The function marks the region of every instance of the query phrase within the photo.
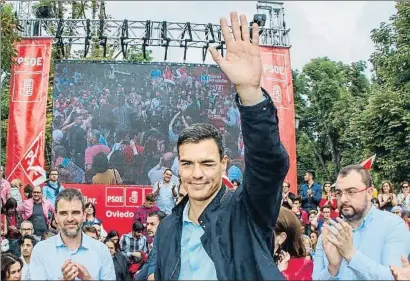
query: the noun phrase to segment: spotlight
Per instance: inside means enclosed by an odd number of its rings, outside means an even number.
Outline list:
[[[257,23],[259,27],[261,27],[265,26],[266,20],[266,14],[255,14],[254,16],[253,23]]]

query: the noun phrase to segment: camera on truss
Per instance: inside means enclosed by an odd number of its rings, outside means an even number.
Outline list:
[[[255,14],[253,20],[254,21],[249,24],[252,25],[253,23],[257,23],[259,27],[261,27],[265,26],[266,20],[266,14]]]

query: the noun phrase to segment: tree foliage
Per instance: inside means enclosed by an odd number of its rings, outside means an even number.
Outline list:
[[[410,114],[410,1],[400,1],[396,3],[397,13],[370,33],[376,49],[370,58],[374,73],[371,84],[363,73],[365,69],[365,62],[358,62],[347,65],[324,58],[317,58],[305,65],[300,73],[294,72],[296,111],[301,117],[300,127],[297,133],[299,181],[306,169],[315,169],[320,181],[328,179],[334,181],[338,170],[345,165],[358,163],[374,154],[378,155],[372,170],[376,185],[386,178],[396,183],[409,179],[410,169],[410,150],[409,146]]]
[[[365,66],[364,62],[360,62],[349,65],[332,61],[328,57],[314,59],[303,67],[302,72],[294,76],[296,110],[301,119],[297,142],[299,169],[299,180],[307,169],[315,169],[321,180],[333,180],[347,158],[352,158],[350,151],[352,149],[351,140],[345,133],[349,125],[349,116],[354,112],[354,108],[346,105],[352,105],[359,104],[368,91],[369,83],[363,73]],[[348,161],[357,161],[355,158]]]

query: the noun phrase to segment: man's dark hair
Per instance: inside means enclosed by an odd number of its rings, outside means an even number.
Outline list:
[[[350,165],[341,169],[338,175],[338,177],[342,177],[343,178],[350,174],[350,173],[354,171],[360,174],[362,179],[363,184],[367,187],[372,187],[373,185],[372,179],[370,174],[365,168],[360,165]]]
[[[300,196],[296,196],[293,200],[293,203],[297,201],[301,204],[302,204],[302,198]]]
[[[238,186],[239,187],[241,183],[238,179],[235,179],[231,180],[231,182],[232,184],[236,183]]]
[[[84,226],[82,229],[83,232],[85,233],[89,232],[87,233],[93,233],[97,235],[97,237],[99,236],[98,233],[97,229],[93,226],[87,225],[89,226]]]
[[[152,193],[150,193],[146,195],[146,201],[152,202],[156,202],[156,198],[154,194]]]
[[[170,168],[166,168],[164,171],[164,175],[167,171],[169,171],[173,174],[172,175],[174,174],[172,170]]]
[[[148,217],[152,217],[157,216],[160,222],[167,216],[165,212],[164,214],[164,212],[159,210],[159,211],[150,212],[148,215]]]
[[[58,173],[59,172],[57,168],[52,168],[51,169],[50,168],[48,172],[49,176],[52,172],[57,172]]]
[[[135,232],[142,232],[144,229],[144,225],[138,221],[135,221],[132,225],[132,231]]]
[[[210,124],[202,123],[196,123],[198,124],[193,124],[182,131],[178,139],[177,146],[178,156],[179,154],[179,147],[184,144],[189,143],[198,143],[208,139],[212,139],[216,142],[221,160],[224,155],[224,150],[223,137],[221,133],[219,132],[217,128]]]
[[[44,232],[41,237],[41,241],[47,240],[47,239],[56,235],[58,234],[54,231],[52,230],[48,230]]]
[[[311,175],[313,180],[315,179],[315,171],[311,170],[308,170],[305,172]]]
[[[329,205],[325,205],[321,207],[320,210],[322,213],[324,210],[325,209],[330,209],[331,211],[331,207]]]
[[[102,152],[98,153],[93,159],[92,167],[93,167],[95,172],[98,173],[102,173],[106,172],[109,168],[109,163],[106,155]]]
[[[27,184],[24,188],[24,193],[28,194],[27,195],[27,199],[33,198],[32,197],[33,187],[29,184]]]
[[[31,235],[24,235],[19,242],[20,247],[24,244],[24,240],[26,239],[31,240],[33,247],[35,246],[37,242],[35,238]]]
[[[79,190],[72,188],[68,188],[63,190],[57,195],[55,203],[55,210],[57,213],[57,208],[59,201],[63,199],[67,201],[71,201],[78,200],[81,202],[83,212],[85,209],[85,203],[84,198],[82,194]]]

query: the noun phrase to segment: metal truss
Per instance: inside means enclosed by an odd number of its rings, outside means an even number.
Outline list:
[[[82,45],[86,48],[93,42],[103,46],[142,46],[143,49],[149,46],[177,47],[192,48],[206,48],[209,46],[219,46],[219,49],[223,48],[224,43],[222,38],[220,25],[209,24],[197,24],[188,22],[146,21],[139,21],[103,19],[29,19],[19,21],[24,30],[21,35],[23,37],[49,37],[54,38],[56,44],[61,45]],[[260,44],[264,46],[290,47],[289,38],[288,34],[289,30],[282,27],[268,28],[261,27],[260,30]]]

